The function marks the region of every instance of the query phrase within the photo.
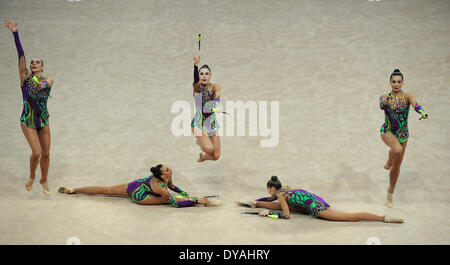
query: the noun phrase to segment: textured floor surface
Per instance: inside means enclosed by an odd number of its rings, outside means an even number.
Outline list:
[[[0,244],[65,244],[69,238],[76,237],[84,244],[366,244],[368,238],[375,237],[383,244],[450,244],[449,146],[449,83],[450,2],[444,0],[378,1],[357,0],[225,1],[144,1],[96,0],[64,1],[60,0],[18,1],[0,0],[0,18],[18,21],[21,40],[28,62],[33,57],[42,57],[46,67],[45,74],[55,80],[49,104],[51,134],[50,197],[44,196],[37,180],[31,192],[25,190],[30,149],[18,124],[22,106],[17,67],[17,57],[12,34],[3,25],[0,30],[0,182]],[[172,121],[178,116],[170,110],[177,100],[192,106],[192,57],[198,53],[196,35],[202,32],[201,62],[212,66],[212,82],[221,83],[223,102],[279,102],[279,121],[278,144],[273,147],[260,147],[265,136],[223,136],[220,161],[197,164],[199,149],[193,136],[175,136],[171,129]],[[266,196],[265,184],[271,175],[278,175],[283,184],[306,189],[323,197],[336,209],[351,212],[364,211],[404,218],[405,224],[398,225],[370,222],[345,223],[314,219],[305,215],[293,215],[289,221],[239,214],[243,209],[232,204],[236,200]],[[150,167],[162,162],[173,169],[174,183],[191,193],[199,195],[220,194],[223,204],[215,208],[196,207],[177,209],[171,206],[139,206],[125,198],[58,194],[57,187],[64,186],[117,185],[147,176]],[[385,116],[378,106],[378,96],[389,91],[389,74],[397,67],[405,74],[404,91],[414,94],[431,118],[419,121],[419,115],[411,109],[409,116],[410,137],[391,210],[384,206],[389,173],[383,169],[388,150],[378,135]]]

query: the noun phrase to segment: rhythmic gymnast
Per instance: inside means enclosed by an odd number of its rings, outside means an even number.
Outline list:
[[[95,186],[71,189],[70,188],[60,187],[58,191],[61,193],[70,194],[80,193],[93,195],[96,194],[123,196],[130,197],[132,202],[143,205],[155,205],[170,204],[177,208],[182,207],[193,206],[197,204],[202,204],[207,207],[214,204],[204,197],[197,198],[199,197],[190,196],[189,194],[173,184],[172,179],[172,170],[164,165],[160,164],[150,169],[151,173],[148,177],[136,180],[130,183],[113,186]],[[179,193],[182,196],[173,196],[169,193],[168,188],[175,192]]]
[[[429,116],[418,103],[413,95],[402,91],[403,80],[403,74],[396,68],[390,76],[390,82],[392,89],[390,93],[380,96],[379,105],[385,114],[385,121],[380,130],[382,140],[390,149],[387,162],[384,166],[385,169],[390,171],[389,175],[390,179],[389,187],[387,191],[387,196],[386,207],[393,207],[393,194],[400,172],[400,168],[404,155],[409,135],[407,122],[410,105],[414,107],[415,111],[422,115],[422,119],[427,119]]]
[[[290,211],[306,213],[316,218],[320,218],[332,221],[346,221],[353,222],[366,220],[369,221],[379,221],[387,223],[403,223],[402,219],[393,218],[388,216],[380,216],[365,212],[357,213],[347,213],[330,209],[330,205],[325,200],[318,196],[305,190],[299,189],[293,189],[288,186],[282,186],[282,185],[277,176],[272,176],[270,180],[267,183],[267,190],[271,197],[266,197],[258,199],[255,201],[244,201],[236,202],[237,205],[242,206],[266,208],[267,209],[259,212],[259,216],[267,216],[273,218],[281,218],[288,219],[290,216]],[[278,200],[278,202],[273,201]]]
[[[206,160],[218,160],[220,156],[220,137],[216,133],[219,127],[216,117],[216,111],[219,106],[221,89],[219,84],[215,83],[215,84],[210,83],[211,71],[208,65],[203,65],[199,70],[200,54],[198,57],[194,57],[194,72],[193,93],[195,100],[195,107],[196,111],[191,124],[192,130],[202,151],[205,152],[199,154],[198,162],[202,162]]]
[[[24,52],[18,34],[18,24],[5,19],[4,23],[6,27],[10,29],[13,34],[18,55],[20,80],[23,99],[23,109],[20,121],[22,131],[31,149],[32,153],[30,157],[30,173],[29,178],[25,185],[27,191],[31,191],[35,178],[35,174],[38,164],[40,164],[41,174],[40,184],[43,186],[43,194],[50,195],[47,179],[50,161],[50,138],[49,115],[47,107],[47,102],[53,83],[53,79],[49,77],[43,77],[44,65],[42,59],[37,58],[31,59],[30,66],[31,73],[26,67],[26,62]]]

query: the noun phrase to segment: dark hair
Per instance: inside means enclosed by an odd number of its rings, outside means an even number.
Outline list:
[[[400,71],[399,69],[395,69],[391,74],[390,76],[390,80],[392,80],[392,77],[395,76],[401,76],[403,81],[404,78],[403,75]]]
[[[162,165],[163,164],[159,164],[156,166],[151,168],[150,171],[154,174],[152,175],[158,179],[163,180],[161,177],[162,173],[161,169]]]
[[[278,190],[279,189],[283,186],[282,185],[277,176],[272,176],[270,180],[267,183],[267,187],[269,188],[274,187]]]
[[[199,69],[199,71],[204,68],[208,69],[211,74],[211,70],[208,65],[204,64],[206,65],[201,66]]]

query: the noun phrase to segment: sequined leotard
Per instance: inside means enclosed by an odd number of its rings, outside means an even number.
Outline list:
[[[321,212],[330,208],[330,205],[323,199],[315,194],[314,194],[302,189],[288,190],[283,188],[278,192],[284,195],[289,206],[297,206],[301,207],[306,210],[308,214],[316,218],[317,218],[320,213]],[[270,210],[268,215],[278,215],[279,218],[286,218],[283,212],[278,210]],[[267,201],[275,199],[268,198]]]
[[[403,96],[399,99],[395,98],[391,93],[389,94],[380,96],[380,101],[379,103],[380,109],[384,110],[385,114],[385,123],[381,126],[380,133],[383,134],[390,132],[397,138],[400,143],[407,141],[409,136],[407,120],[408,118],[410,104],[407,99]]]
[[[149,196],[153,196],[160,197],[161,195],[153,191],[150,183],[153,177],[153,174],[150,174],[148,177],[136,180],[128,184],[127,188],[127,192],[131,198],[132,202],[139,203],[144,200],[148,198]],[[188,199],[186,198],[190,195],[176,186],[173,186],[168,188],[182,195],[187,200],[177,201],[176,198],[169,193],[168,203],[177,208],[182,207],[192,206],[196,204],[199,198]]]
[[[191,127],[205,131],[209,136],[213,136],[219,128],[218,123],[216,119],[216,115],[213,111],[213,108],[216,108],[217,102],[220,100],[216,96],[215,91],[209,90],[210,84],[207,88],[198,84],[200,91],[193,94],[195,102],[195,113],[191,123]],[[194,86],[198,81],[198,70],[197,66],[194,66]]]
[[[39,129],[46,126],[49,122],[49,114],[47,108],[47,101],[50,95],[50,88],[40,89],[37,84],[33,81],[31,76],[24,79],[23,84],[21,87],[23,99],[23,109],[22,114],[20,118],[21,123],[31,128]]]
[[[33,74],[24,79],[21,87],[23,99],[23,109],[22,114],[20,118],[20,122],[26,126],[30,128],[41,129],[39,128],[45,127],[48,123],[49,114],[47,108],[47,100],[50,95],[50,91],[51,87],[42,88],[36,83],[44,80],[38,80],[36,76],[35,78],[37,82],[33,82]],[[21,58],[25,59],[24,52],[20,40],[19,35],[16,30],[13,34],[16,47],[18,53],[19,67],[21,62]]]

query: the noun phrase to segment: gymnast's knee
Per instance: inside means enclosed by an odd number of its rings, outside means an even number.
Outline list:
[[[350,222],[356,222],[360,220],[358,216],[358,214],[349,214],[348,218],[346,219]]]
[[[41,155],[41,149],[33,149],[32,151],[31,158],[34,159],[39,159],[39,158]]]
[[[201,147],[202,151],[208,154],[213,154],[214,152],[214,147],[211,143],[211,145],[206,145]]]
[[[40,153],[41,158],[49,158],[50,156],[50,151],[41,151],[41,155]]]
[[[394,156],[398,156],[402,154],[403,150],[401,146],[396,146],[392,148],[391,147],[391,151]]]

